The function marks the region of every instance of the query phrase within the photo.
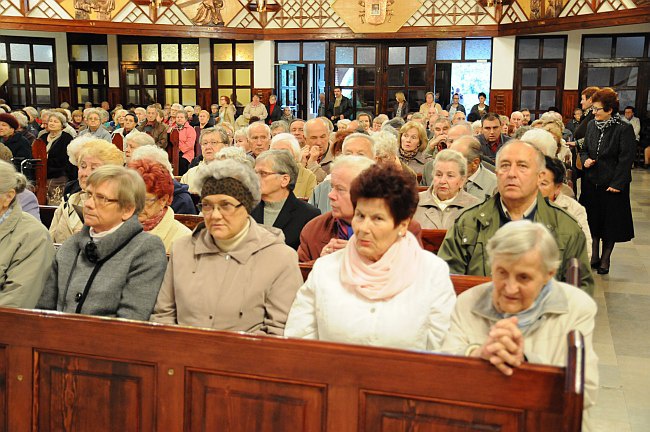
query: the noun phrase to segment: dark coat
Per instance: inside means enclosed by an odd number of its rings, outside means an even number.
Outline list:
[[[16,132],[10,137],[4,143],[11,151],[14,159],[17,159],[13,162],[19,171],[20,166],[20,162],[23,160],[32,158],[32,152],[30,143],[20,132]]]
[[[271,105],[266,105],[266,107],[268,114],[266,121],[269,125],[274,121],[281,120],[282,114],[283,114],[281,106],[276,102],[276,103],[271,111]]]
[[[409,113],[409,103],[406,101],[404,101],[402,109],[401,116],[399,116],[405,120],[406,120]],[[395,101],[393,105],[393,118],[397,118],[396,114],[398,107],[399,104]]]
[[[464,105],[463,105],[459,103],[457,107],[456,108],[457,112],[461,112],[466,113],[466,109],[465,109]],[[446,106],[446,111],[450,112],[448,111],[451,109],[452,105],[451,103]]]
[[[167,127],[164,123],[160,123],[155,121],[153,125],[153,129],[145,133],[148,133],[154,139],[155,143],[159,148],[166,149],[168,142]],[[144,124],[137,126],[137,130],[141,132],[145,132],[145,128],[147,124],[146,121]]]
[[[590,111],[585,115],[584,114],[579,124],[575,128],[573,132],[574,138],[577,142],[585,137],[587,129],[587,125],[588,125],[590,121],[594,119],[594,114]],[[581,146],[582,142],[580,141],[577,145]]]
[[[286,244],[296,250],[297,250],[300,244],[300,234],[304,226],[311,220],[321,214],[320,210],[314,206],[300,200],[291,192],[272,226],[282,230],[284,234]],[[260,203],[252,210],[251,215],[257,223],[264,224],[264,201],[260,201]]]
[[[60,136],[52,144],[48,153],[47,170],[47,178],[49,179],[63,176],[67,176],[69,179],[76,178],[76,168],[70,163],[67,151],[68,144],[72,141],[73,137],[65,131],[63,131]],[[43,140],[47,144],[47,135],[43,135]]]
[[[469,122],[473,122],[481,119],[481,116],[478,109],[478,104],[475,104],[471,109],[469,114],[467,116],[467,121]],[[485,106],[484,114],[489,112],[489,107],[490,106],[486,105]]]
[[[173,180],[174,188],[174,193],[173,200],[171,206],[175,214],[190,214],[194,215],[197,214],[196,208],[190,194],[188,185],[182,184],[176,180]]]
[[[493,164],[494,164],[496,156],[496,152],[493,152],[484,135],[480,134],[475,136],[481,144],[481,151],[482,155],[487,159]],[[505,143],[512,138],[507,135],[501,133],[499,143],[497,148],[497,152]]]
[[[327,112],[327,117],[331,119],[334,115],[338,120],[340,115],[343,115],[345,119],[351,119],[353,110],[352,103],[350,99],[342,95],[341,105],[334,110],[335,99],[333,98],[329,105]]]

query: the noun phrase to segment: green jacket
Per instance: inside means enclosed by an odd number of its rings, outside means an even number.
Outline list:
[[[452,229],[448,231],[437,255],[448,263],[451,273],[471,275],[487,276],[492,275],[486,251],[487,241],[496,233],[500,225],[500,216],[497,206],[501,195],[497,194],[495,196],[478,205],[468,209],[459,216]],[[556,276],[559,280],[564,281],[569,259],[575,257],[580,261],[581,288],[592,296],[594,289],[594,282],[586,249],[586,239],[579,225],[567,212],[551,204],[538,193],[537,209],[533,221],[543,223],[550,231],[557,241],[561,257],[560,267]]]

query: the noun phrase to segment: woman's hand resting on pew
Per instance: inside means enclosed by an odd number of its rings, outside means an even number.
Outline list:
[[[519,367],[524,361],[524,343],[523,336],[517,325],[518,321],[518,317],[510,317],[499,321],[491,328],[488,337],[482,346],[478,347],[469,354],[473,357],[478,357],[488,361],[503,373],[508,376],[512,375],[514,367]]]

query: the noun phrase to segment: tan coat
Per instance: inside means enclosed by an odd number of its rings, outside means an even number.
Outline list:
[[[45,227],[31,215],[22,211],[16,199],[10,207],[11,212],[8,216],[0,225],[0,306],[22,308],[34,308],[43,290],[54,256],[54,248],[50,237]]]
[[[199,224],[191,235],[179,239],[173,244],[168,266],[151,319],[156,322],[208,328],[221,330],[282,335],[289,311],[297,291],[303,283],[296,252],[284,243],[284,236],[280,230],[259,225],[250,217],[250,229],[239,245],[227,253],[218,248],[204,223]]]
[[[74,208],[76,206],[83,208],[84,202],[82,199],[83,194],[81,191],[70,195],[67,202],[63,201],[61,203],[55,211],[49,230],[53,242],[61,244],[70,237],[83,229],[83,223]]]
[[[310,198],[317,183],[315,174],[310,170],[302,166],[299,166],[299,172],[294,190],[293,189],[294,195],[299,198]]]
[[[165,251],[168,255],[171,250],[172,244],[175,240],[182,237],[191,235],[192,231],[180,222],[176,220],[175,221],[173,208],[169,207],[165,215],[158,225],[152,230],[149,233],[155,235],[161,239],[165,247]]]
[[[591,258],[592,250],[592,243],[593,241],[588,223],[586,209],[576,200],[568,196],[561,192],[556,198],[554,202],[555,205],[565,210],[569,215],[573,216],[584,233],[586,238],[587,245],[586,247],[589,258]]]
[[[482,201],[461,189],[451,203],[442,211],[432,196],[433,190],[433,186],[427,190],[419,193],[419,200],[414,219],[419,222],[423,229],[435,229],[448,230],[452,228],[456,219],[467,208],[478,204]]]

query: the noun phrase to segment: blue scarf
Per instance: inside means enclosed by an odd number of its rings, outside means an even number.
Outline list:
[[[13,209],[14,208],[10,206],[5,212],[1,217],[0,215],[0,224],[1,224],[8,218],[11,213]]]
[[[515,314],[496,312],[503,319],[509,318],[515,315],[518,319],[518,327],[524,334],[541,316],[542,305],[550,293],[552,288],[553,279],[549,279],[549,281],[544,285],[532,306],[525,310]]]

